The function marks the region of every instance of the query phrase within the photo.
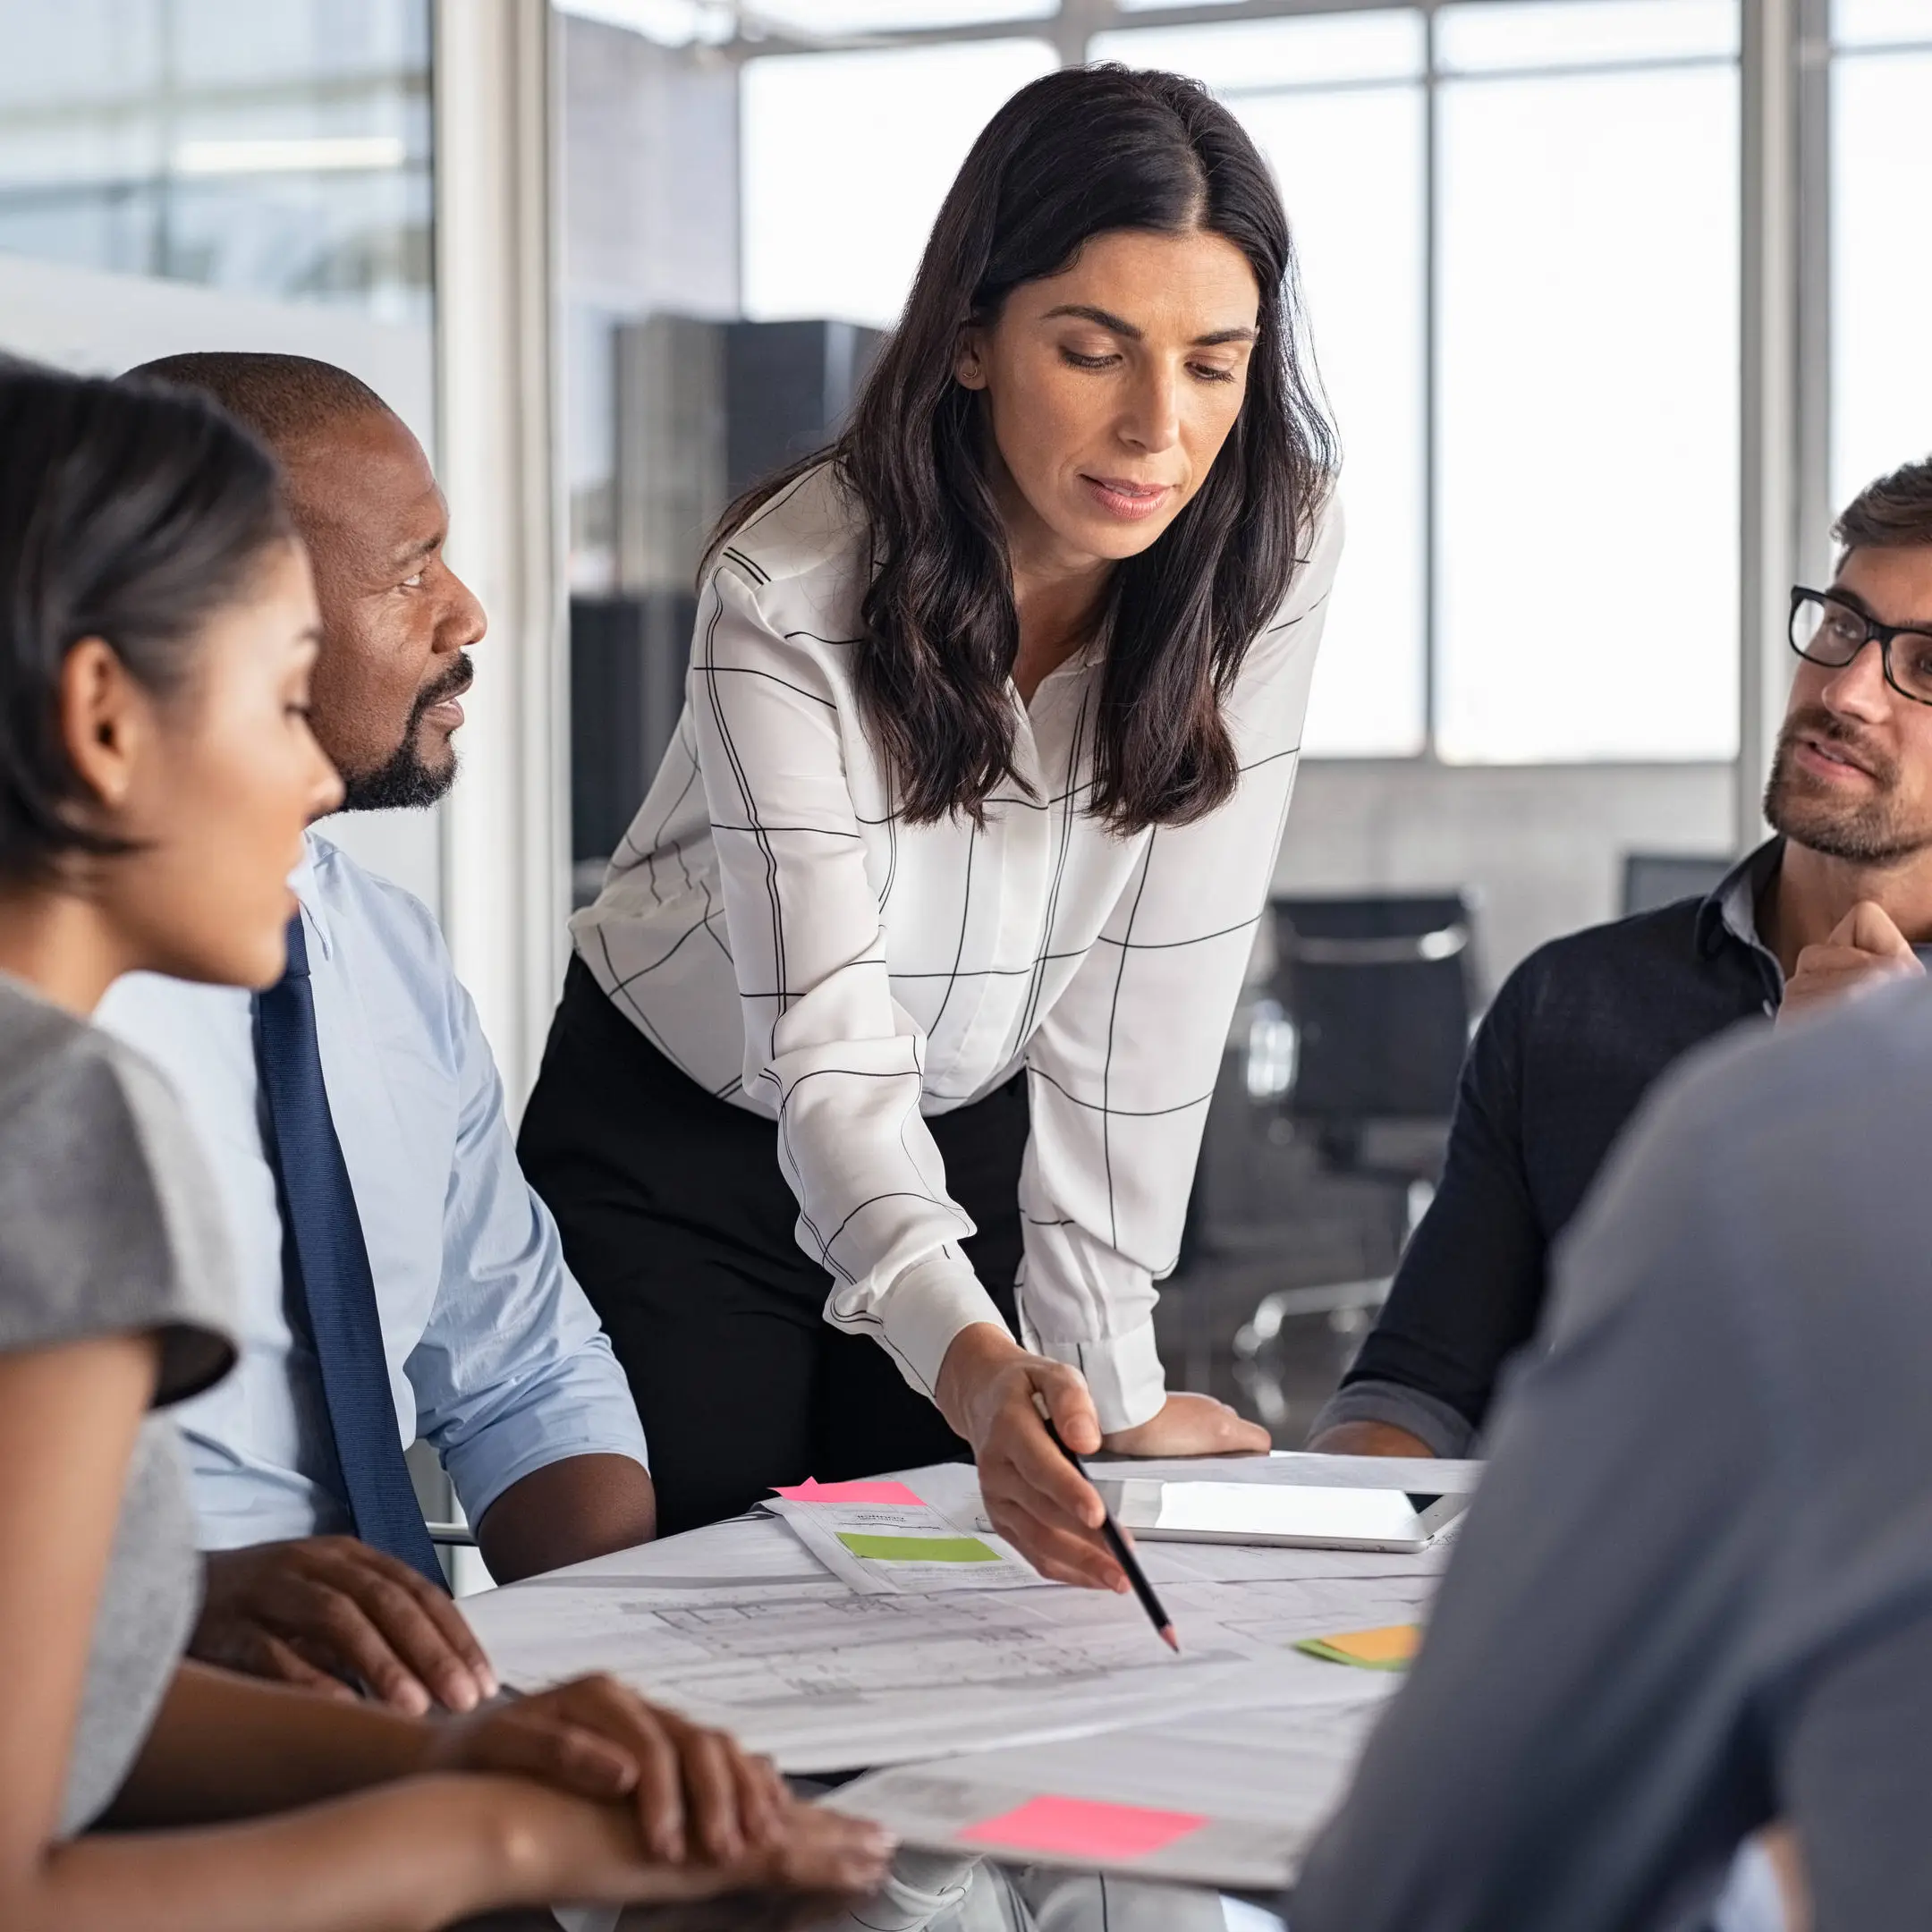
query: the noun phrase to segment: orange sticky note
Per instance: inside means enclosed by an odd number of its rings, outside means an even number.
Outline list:
[[[922,1499],[900,1481],[886,1479],[865,1479],[821,1484],[812,1478],[800,1485],[777,1487],[774,1493],[788,1500],[814,1503],[923,1507]]]
[[[1003,1814],[979,1822],[956,1835],[962,1842],[1093,1860],[1131,1860],[1147,1856],[1199,1829],[1207,1821],[1203,1816],[1044,1794]]]
[[[1318,1658],[1380,1669],[1401,1669],[1413,1659],[1419,1646],[1421,1632],[1419,1625],[1402,1624],[1301,1640],[1294,1648]]]

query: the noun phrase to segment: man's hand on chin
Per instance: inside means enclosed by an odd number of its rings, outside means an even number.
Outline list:
[[[1802,948],[1786,987],[1777,1017],[1780,1027],[1830,1007],[1848,995],[1899,978],[1924,977],[1925,969],[1898,927],[1880,906],[1869,901],[1858,903],[1822,942]]]

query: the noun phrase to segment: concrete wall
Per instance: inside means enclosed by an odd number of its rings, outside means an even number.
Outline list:
[[[1524,954],[1549,937],[1617,915],[1625,852],[1721,854],[1733,847],[1733,767],[1727,764],[1493,767],[1454,767],[1421,761],[1310,761],[1301,771],[1275,877],[1277,893],[1470,887],[1477,899],[1479,979],[1486,996]]]

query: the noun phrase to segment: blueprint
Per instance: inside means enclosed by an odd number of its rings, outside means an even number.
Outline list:
[[[1317,1707],[1362,1699],[1366,1675],[1289,1651],[1297,1639],[1418,1619],[1433,1592],[1436,1565],[1425,1558],[1347,1558],[1354,1574],[1331,1573],[1339,1552],[1162,1550],[1161,1591],[1181,1634],[1182,1656],[1169,1655],[1133,1599],[1060,1587],[910,1595],[862,1595],[818,1567],[780,1522],[727,1523],[461,1602],[505,1683],[526,1690],[600,1669],[700,1721],[722,1725],[793,1773],[848,1770],[1051,1739],[1246,1704]],[[1235,1580],[1216,1574],[1234,1556],[1257,1560]]]

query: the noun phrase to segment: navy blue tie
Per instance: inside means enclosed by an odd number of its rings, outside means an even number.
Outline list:
[[[399,1437],[370,1264],[348,1172],[332,1118],[320,1061],[312,987],[301,915],[289,922],[285,976],[254,1001],[255,1054],[268,1116],[271,1156],[276,1173],[284,1226],[284,1272],[292,1315],[305,1312],[317,1358],[341,1477],[359,1538],[410,1564],[440,1587],[445,1582],[417,1501]]]

